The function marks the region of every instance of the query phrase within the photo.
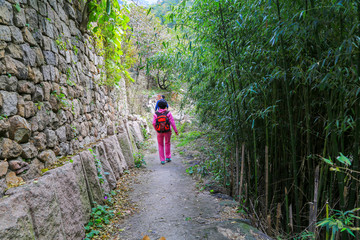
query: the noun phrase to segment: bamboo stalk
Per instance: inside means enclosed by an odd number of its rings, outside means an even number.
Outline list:
[[[265,215],[267,215],[268,211],[268,196],[269,182],[268,165],[268,159],[269,161],[268,152],[268,146],[265,146]]]
[[[329,218],[329,204],[327,200],[326,205],[326,218]],[[329,240],[329,231],[327,228],[326,233],[326,240]]]
[[[300,225],[300,208],[298,199],[298,181],[297,174],[296,151],[296,142],[295,129],[294,120],[291,102],[289,94],[290,94],[289,87],[288,74],[288,68],[285,56],[286,56],[283,37],[280,34],[280,40],[282,55],[282,59],[284,70],[285,70],[284,79],[286,95],[286,100],[289,124],[290,129],[291,149],[292,170],[293,174],[294,183],[295,187],[293,191],[294,193],[295,202],[296,210],[296,220],[298,225]],[[279,25],[280,25],[281,20],[280,7],[279,0],[276,1],[278,15]]]
[[[289,235],[290,233],[289,226],[288,222],[289,224],[289,209],[288,196],[288,192],[286,186],[285,189],[285,203],[286,219],[286,231]]]
[[[310,206],[309,217],[309,231],[313,233],[316,237],[315,229],[316,230],[317,213],[318,199],[319,180],[319,169],[320,169],[319,165],[318,165],[315,170],[315,178],[314,189],[314,197],[313,201]]]
[[[277,205],[276,223],[276,227],[275,225],[276,234],[277,233],[279,232],[279,228],[281,215],[281,205],[279,202]]]
[[[240,181],[239,192],[239,196],[243,195],[242,194],[242,189],[244,176],[245,162],[245,143],[242,143],[242,147],[241,160],[241,168]],[[240,201],[240,196],[239,199]]]
[[[294,232],[293,217],[292,204],[290,204],[289,207],[289,224],[288,222],[290,229],[291,227],[291,232]]]
[[[236,195],[239,200],[240,200],[239,183],[239,155],[238,142],[236,142],[236,152],[235,150],[236,157],[235,155],[236,161],[236,184],[235,197]]]

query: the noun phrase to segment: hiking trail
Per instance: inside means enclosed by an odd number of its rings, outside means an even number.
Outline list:
[[[239,221],[239,219],[228,221],[229,215],[224,213],[234,207],[234,202],[228,200],[222,201],[210,195],[210,193],[205,191],[199,191],[196,187],[196,181],[186,174],[186,167],[183,162],[184,158],[176,153],[176,146],[172,142],[172,162],[161,165],[157,150],[156,133],[152,130],[151,144],[145,154],[146,169],[137,176],[138,181],[134,181],[130,187],[134,190],[130,192],[130,199],[137,204],[139,211],[131,216],[125,219],[123,223],[119,224],[123,231],[118,233],[116,239],[136,240],[142,239],[144,235],[148,235],[152,239],[159,239],[162,235],[168,240],[207,239],[219,240],[226,239],[269,239],[267,238],[257,238],[262,235],[255,229]],[[252,234],[245,238],[244,230],[249,231],[249,228]],[[229,224],[237,227],[232,231],[228,226]],[[240,225],[245,225],[244,229],[239,228]]]

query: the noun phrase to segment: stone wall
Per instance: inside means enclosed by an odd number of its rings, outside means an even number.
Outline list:
[[[96,84],[104,74],[103,69],[104,59],[96,54],[96,48],[92,43],[91,37],[79,31],[84,1],[60,0],[0,0],[0,239],[80,239],[83,235],[82,225],[88,220],[91,202],[95,200],[101,203],[104,194],[116,186],[116,181],[121,175],[124,169],[133,166],[133,153],[143,139],[142,128],[148,128],[145,121],[133,115],[137,112],[129,108],[128,103],[131,96],[128,92],[125,81],[119,83],[120,88],[111,88]],[[93,156],[86,150],[90,147],[94,148],[102,163],[101,171],[109,173],[106,177],[106,183],[99,185]],[[73,155],[73,163],[66,162],[64,166],[53,169],[63,156]]]
[[[88,222],[93,202],[103,203],[105,194],[115,188],[117,182],[124,170],[128,168],[127,162],[118,141],[117,137],[114,135],[104,139],[93,146],[93,152],[86,150],[79,153],[72,157],[72,163],[69,162],[62,166],[46,172],[42,177],[28,182],[24,185],[10,189],[6,192],[6,196],[0,200],[0,239],[4,240],[23,239],[69,239],[74,240],[79,239],[83,239],[85,235],[84,225]],[[98,171],[105,177],[103,183],[99,182]],[[95,164],[97,158],[101,164]],[[96,154],[96,160],[93,154]]]
[[[120,84],[121,88],[113,89],[95,84],[103,75],[102,67],[104,59],[96,54],[96,49],[88,35],[80,32],[81,15],[84,1],[58,0],[0,0],[0,197],[15,176],[27,181],[39,176],[42,169],[51,167],[59,157],[77,153],[81,149],[106,137],[122,132],[122,136],[137,140],[130,134],[138,131],[137,123],[130,123],[134,120],[138,122],[138,118],[130,116],[127,105],[128,99],[124,81]],[[128,153],[128,157],[132,159],[132,154]]]

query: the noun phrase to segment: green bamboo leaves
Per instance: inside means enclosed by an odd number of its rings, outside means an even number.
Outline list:
[[[164,63],[161,67],[175,69],[184,84],[188,85],[188,95],[202,123],[222,131],[222,139],[229,147],[224,151],[223,174],[224,184],[236,198],[245,198],[244,193],[248,193],[246,201],[254,204],[254,208],[265,220],[269,214],[271,220],[275,220],[277,205],[281,205],[279,216],[289,213],[280,223],[287,235],[301,231],[300,226],[309,226],[309,200],[318,205],[316,216],[325,217],[324,205],[328,202],[330,206],[344,211],[358,207],[360,200],[358,195],[360,130],[360,78],[360,3],[356,1],[341,1],[325,0],[321,1],[261,0],[238,1],[232,0],[193,0],[191,6],[184,2],[173,9],[171,20],[176,20],[176,29],[181,30],[171,45],[156,56]],[[245,168],[246,191],[236,194],[237,182],[231,174],[241,166],[236,166],[236,146],[240,146],[245,141],[245,161],[241,161]],[[319,178],[315,179],[314,172],[319,165]],[[352,235],[342,232],[341,238]],[[319,189],[315,189],[314,182],[318,182]],[[284,202],[286,189],[288,203]],[[267,155],[263,149],[268,149]]]

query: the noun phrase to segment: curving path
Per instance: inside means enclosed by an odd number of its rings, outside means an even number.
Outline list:
[[[137,203],[139,211],[125,220],[125,222],[119,227],[125,230],[118,235],[118,239],[131,240],[141,240],[144,235],[149,235],[151,239],[158,239],[162,236],[169,240],[213,239],[211,240],[234,239],[268,239],[266,238],[258,238],[257,235],[247,237],[242,233],[236,233],[236,231],[241,232],[240,225],[243,224],[233,220],[227,223],[219,222],[221,219],[220,215],[224,205],[216,198],[205,192],[200,192],[196,190],[196,182],[189,176],[185,172],[186,167],[182,164],[182,157],[173,153],[172,162],[161,165],[158,157],[157,144],[155,139],[156,133],[152,132],[152,143],[145,157],[146,165],[147,170],[138,176],[139,181],[131,186],[133,191],[130,195],[131,200]],[[228,229],[225,225],[229,224],[238,226],[235,230]],[[172,154],[174,151],[174,144],[172,144]]]

